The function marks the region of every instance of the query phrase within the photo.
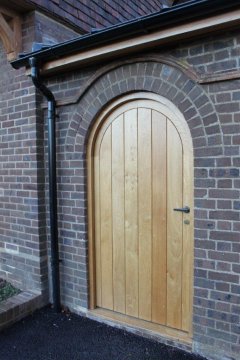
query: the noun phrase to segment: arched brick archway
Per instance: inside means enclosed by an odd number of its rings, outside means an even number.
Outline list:
[[[87,219],[87,195],[86,188],[87,184],[86,159],[86,152],[89,135],[94,124],[100,113],[114,100],[124,95],[140,91],[150,92],[165,97],[177,107],[183,115],[187,123],[191,133],[194,151],[194,179],[195,185],[194,190],[195,222],[194,233],[195,249],[198,254],[198,261],[204,261],[204,256],[201,252],[201,242],[208,242],[210,234],[206,235],[202,229],[204,224],[210,224],[209,212],[205,209],[210,198],[208,191],[209,185],[213,188],[217,186],[214,179],[209,178],[209,168],[214,166],[217,158],[223,156],[223,150],[222,129],[214,105],[202,86],[188,76],[178,68],[162,63],[150,61],[152,62],[138,62],[117,67],[104,74],[93,83],[80,99],[73,112],[66,136],[64,147],[64,157],[68,159],[70,168],[75,168],[75,158],[81,159],[82,173],[81,183],[77,185],[82,193],[81,198],[82,207],[81,211],[84,215],[81,223],[77,223],[79,228],[81,225],[81,234],[86,250],[88,246]],[[81,295],[84,300],[79,303],[86,307],[88,295],[84,291]],[[199,290],[203,287],[195,274],[195,281]],[[84,267],[86,272],[87,266],[87,261]]]
[[[198,149],[196,156],[203,157],[212,154],[212,145],[218,146],[218,150],[215,149],[215,155],[221,155],[222,135],[221,126],[216,113],[214,106],[202,87],[178,68],[161,63],[153,62],[140,62],[119,67],[105,74],[95,82],[80,100],[74,113],[71,120],[66,139],[67,148],[71,151],[73,146],[81,146],[86,143],[89,131],[98,113],[114,99],[125,94],[137,91],[148,91],[165,97],[178,107],[186,119],[192,135],[194,150]]]

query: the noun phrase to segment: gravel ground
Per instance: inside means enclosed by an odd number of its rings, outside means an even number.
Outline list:
[[[56,314],[49,308],[44,308],[0,333],[0,359],[3,360],[112,360],[205,360],[201,357],[195,356],[155,342],[145,339],[88,319],[72,314]]]

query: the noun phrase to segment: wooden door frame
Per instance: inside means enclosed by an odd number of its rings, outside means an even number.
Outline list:
[[[136,92],[121,97],[114,101],[103,110],[96,120],[90,134],[87,146],[87,185],[88,207],[88,259],[89,281],[89,310],[94,310],[96,307],[96,290],[95,247],[94,230],[95,226],[94,221],[94,171],[93,167],[94,161],[94,152],[96,140],[101,129],[105,121],[111,114],[115,110],[123,105],[132,101],[143,100],[151,100],[161,105],[164,109],[164,115],[171,119],[171,120],[176,127],[184,143],[184,150],[187,150],[184,156],[187,157],[187,163],[189,164],[192,174],[190,177],[192,181],[191,191],[189,191],[187,202],[192,210],[188,218],[193,225],[193,213],[194,209],[193,194],[193,147],[191,134],[185,118],[177,107],[169,100],[157,94],[146,92]],[[190,234],[190,248],[187,255],[190,259],[190,267],[188,283],[189,289],[189,305],[190,309],[189,338],[192,336],[192,318],[193,296],[193,246],[194,240],[193,233],[194,227],[192,224]]]

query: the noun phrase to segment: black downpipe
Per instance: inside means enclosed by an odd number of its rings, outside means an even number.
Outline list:
[[[51,248],[51,259],[52,281],[52,287],[53,307],[56,312],[61,312],[60,295],[59,264],[58,234],[58,227],[57,200],[57,187],[56,164],[56,144],[55,129],[56,107],[56,102],[54,96],[50,90],[42,83],[36,58],[32,57],[28,60],[31,68],[31,75],[33,83],[37,89],[39,89],[46,98],[48,103],[48,159],[49,181],[49,197],[50,219]]]

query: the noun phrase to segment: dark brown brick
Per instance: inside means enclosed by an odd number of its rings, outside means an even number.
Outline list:
[[[209,257],[209,259],[218,260],[220,261],[233,262],[237,263],[239,260],[239,255],[235,253],[231,253],[215,251],[209,251],[208,255]]]
[[[240,239],[240,234],[237,232],[230,232],[216,231],[212,231],[210,234],[210,239],[224,241],[238,242]]]

